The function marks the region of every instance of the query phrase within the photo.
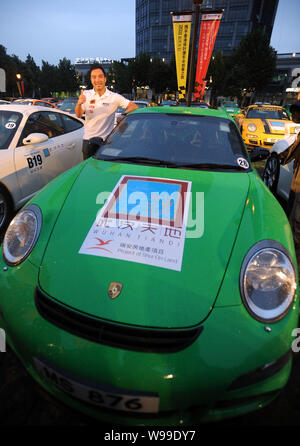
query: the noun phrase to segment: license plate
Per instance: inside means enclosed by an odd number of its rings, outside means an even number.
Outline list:
[[[278,141],[278,139],[272,138],[267,138],[266,140],[267,142],[271,142],[274,143]]]
[[[51,366],[48,362],[43,359],[34,358],[34,362],[36,370],[42,378],[54,385],[60,390],[72,397],[96,406],[122,411],[144,413],[157,413],[159,409],[159,398],[157,393],[151,392],[129,391],[129,390],[112,387],[100,384],[91,383],[82,379],[76,378],[65,372]]]

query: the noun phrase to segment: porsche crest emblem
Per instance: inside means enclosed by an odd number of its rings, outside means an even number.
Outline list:
[[[108,290],[108,294],[111,299],[116,299],[114,298],[118,297],[121,292],[123,285],[121,283],[115,282],[111,282]]]

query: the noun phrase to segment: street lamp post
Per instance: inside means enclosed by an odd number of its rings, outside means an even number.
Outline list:
[[[23,96],[21,88],[22,75],[19,73],[17,73],[16,76],[17,81],[17,85],[19,92],[20,95],[23,99]]]
[[[194,17],[193,34],[191,52],[191,56],[189,70],[189,79],[187,97],[187,106],[190,106],[191,102],[191,100],[192,90],[194,86],[195,70],[195,59],[196,47],[196,43],[198,32],[199,18],[200,6],[203,2],[203,0],[192,0],[195,6]]]

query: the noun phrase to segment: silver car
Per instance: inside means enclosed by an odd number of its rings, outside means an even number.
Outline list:
[[[11,211],[19,209],[53,178],[82,161],[83,122],[59,110],[36,106],[11,104],[0,106],[0,232],[6,226]]]

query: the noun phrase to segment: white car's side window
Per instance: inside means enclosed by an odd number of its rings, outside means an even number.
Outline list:
[[[0,149],[8,149],[9,146],[17,130],[22,119],[22,114],[17,112],[12,112],[8,110],[1,110],[0,113]]]
[[[63,119],[63,123],[65,130],[65,132],[68,133],[79,129],[83,127],[83,124],[77,120],[69,116],[65,115],[61,115],[62,121]]]
[[[18,146],[23,146],[23,139],[27,137],[30,133],[42,133],[47,135],[49,139],[63,134],[65,133],[62,124],[61,119],[58,113],[48,112],[38,112],[34,113],[29,117],[19,140]]]

